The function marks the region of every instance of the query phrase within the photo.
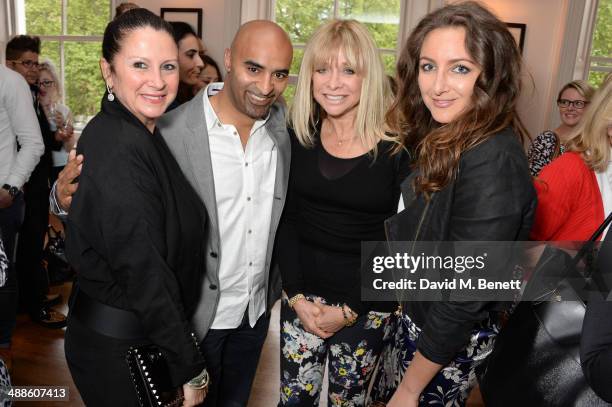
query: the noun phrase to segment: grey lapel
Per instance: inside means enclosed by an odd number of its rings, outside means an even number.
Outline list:
[[[272,110],[270,119],[266,126],[268,133],[275,143],[278,149],[278,156],[275,181],[274,197],[275,201],[281,200],[285,199],[287,183],[288,182],[290,162],[290,142],[287,131],[284,110],[278,105],[274,105]]]
[[[195,176],[194,182],[198,187],[198,192],[209,214],[211,225],[211,230],[218,232],[218,220],[212,163],[209,143],[209,139],[204,111],[201,91],[195,98],[197,103],[191,103],[187,111],[185,116],[188,132],[184,140],[185,149],[188,155],[191,166]]]
[[[208,213],[211,230],[218,236],[218,219],[211,157],[202,97],[203,93],[199,92],[193,99],[165,115],[160,123],[162,133],[184,173],[204,204]]]

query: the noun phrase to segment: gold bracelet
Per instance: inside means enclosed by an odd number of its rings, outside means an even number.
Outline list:
[[[289,299],[288,300],[288,305],[289,305],[291,309],[293,309],[295,304],[300,300],[302,299],[306,300],[306,298],[303,294],[299,293]]]
[[[353,326],[356,322],[357,318],[357,314],[353,312],[351,308],[345,303],[341,305],[341,308],[344,319],[345,326],[348,327]],[[352,315],[350,320],[348,316],[346,309],[345,311],[345,306],[347,310],[348,308],[348,314]]]

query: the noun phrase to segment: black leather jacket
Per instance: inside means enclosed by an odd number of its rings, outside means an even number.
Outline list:
[[[433,194],[428,202],[422,195],[416,195],[412,187],[412,182],[416,172],[406,179],[402,185],[402,194],[406,209],[386,222],[388,238],[395,241],[502,241],[527,240],[533,220],[537,201],[524,150],[513,130],[507,128],[474,148],[462,154],[456,179],[444,189]],[[422,329],[417,348],[426,358],[436,363],[447,365],[461,349],[466,346],[470,333],[478,323],[487,319],[492,311],[500,310],[501,304],[481,301],[446,302],[407,302],[402,306],[409,317]]]

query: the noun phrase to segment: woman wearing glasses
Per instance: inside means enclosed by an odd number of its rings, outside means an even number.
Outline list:
[[[543,167],[547,165],[558,156],[564,153],[565,149],[565,142],[573,129],[580,121],[585,109],[589,103],[594,93],[594,88],[589,85],[586,81],[580,80],[575,80],[564,85],[560,91],[557,100],[557,105],[559,109],[561,124],[554,130],[547,130],[542,133],[534,140],[529,149],[528,154],[529,165],[532,176],[538,176]]]
[[[586,241],[612,210],[612,166],[610,166],[612,145],[612,82],[608,82],[594,97],[593,103],[585,114],[584,118],[570,135],[566,142],[566,153],[544,168],[535,182],[538,198],[535,221],[530,236],[531,240],[572,241]]]
[[[51,131],[55,132],[59,132],[63,145],[58,151],[52,151],[53,168],[52,169],[50,179],[52,184],[56,180],[59,173],[67,163],[68,153],[75,143],[73,128],[71,124],[71,112],[68,107],[60,103],[61,98],[59,77],[53,64],[48,59],[39,64],[39,78],[38,82],[39,88],[38,100],[45,113],[48,120]]]

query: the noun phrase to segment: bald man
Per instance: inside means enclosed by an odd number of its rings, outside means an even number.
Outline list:
[[[278,25],[269,21],[251,21],[240,28],[224,57],[227,74],[225,83],[212,83],[191,100],[165,115],[158,123],[159,129],[186,176],[206,206],[209,217],[207,246],[201,298],[193,319],[193,325],[200,339],[210,377],[210,385],[204,406],[246,406],[262,346],[268,330],[270,309],[281,295],[280,274],[272,259],[273,244],[286,196],[290,159],[290,143],[286,129],[284,108],[276,101],[287,86],[293,50],[288,36]],[[78,174],[81,160],[73,159],[60,176],[54,189],[63,209],[70,205],[70,197],[77,187],[71,183]],[[52,193],[52,206],[58,206]]]

